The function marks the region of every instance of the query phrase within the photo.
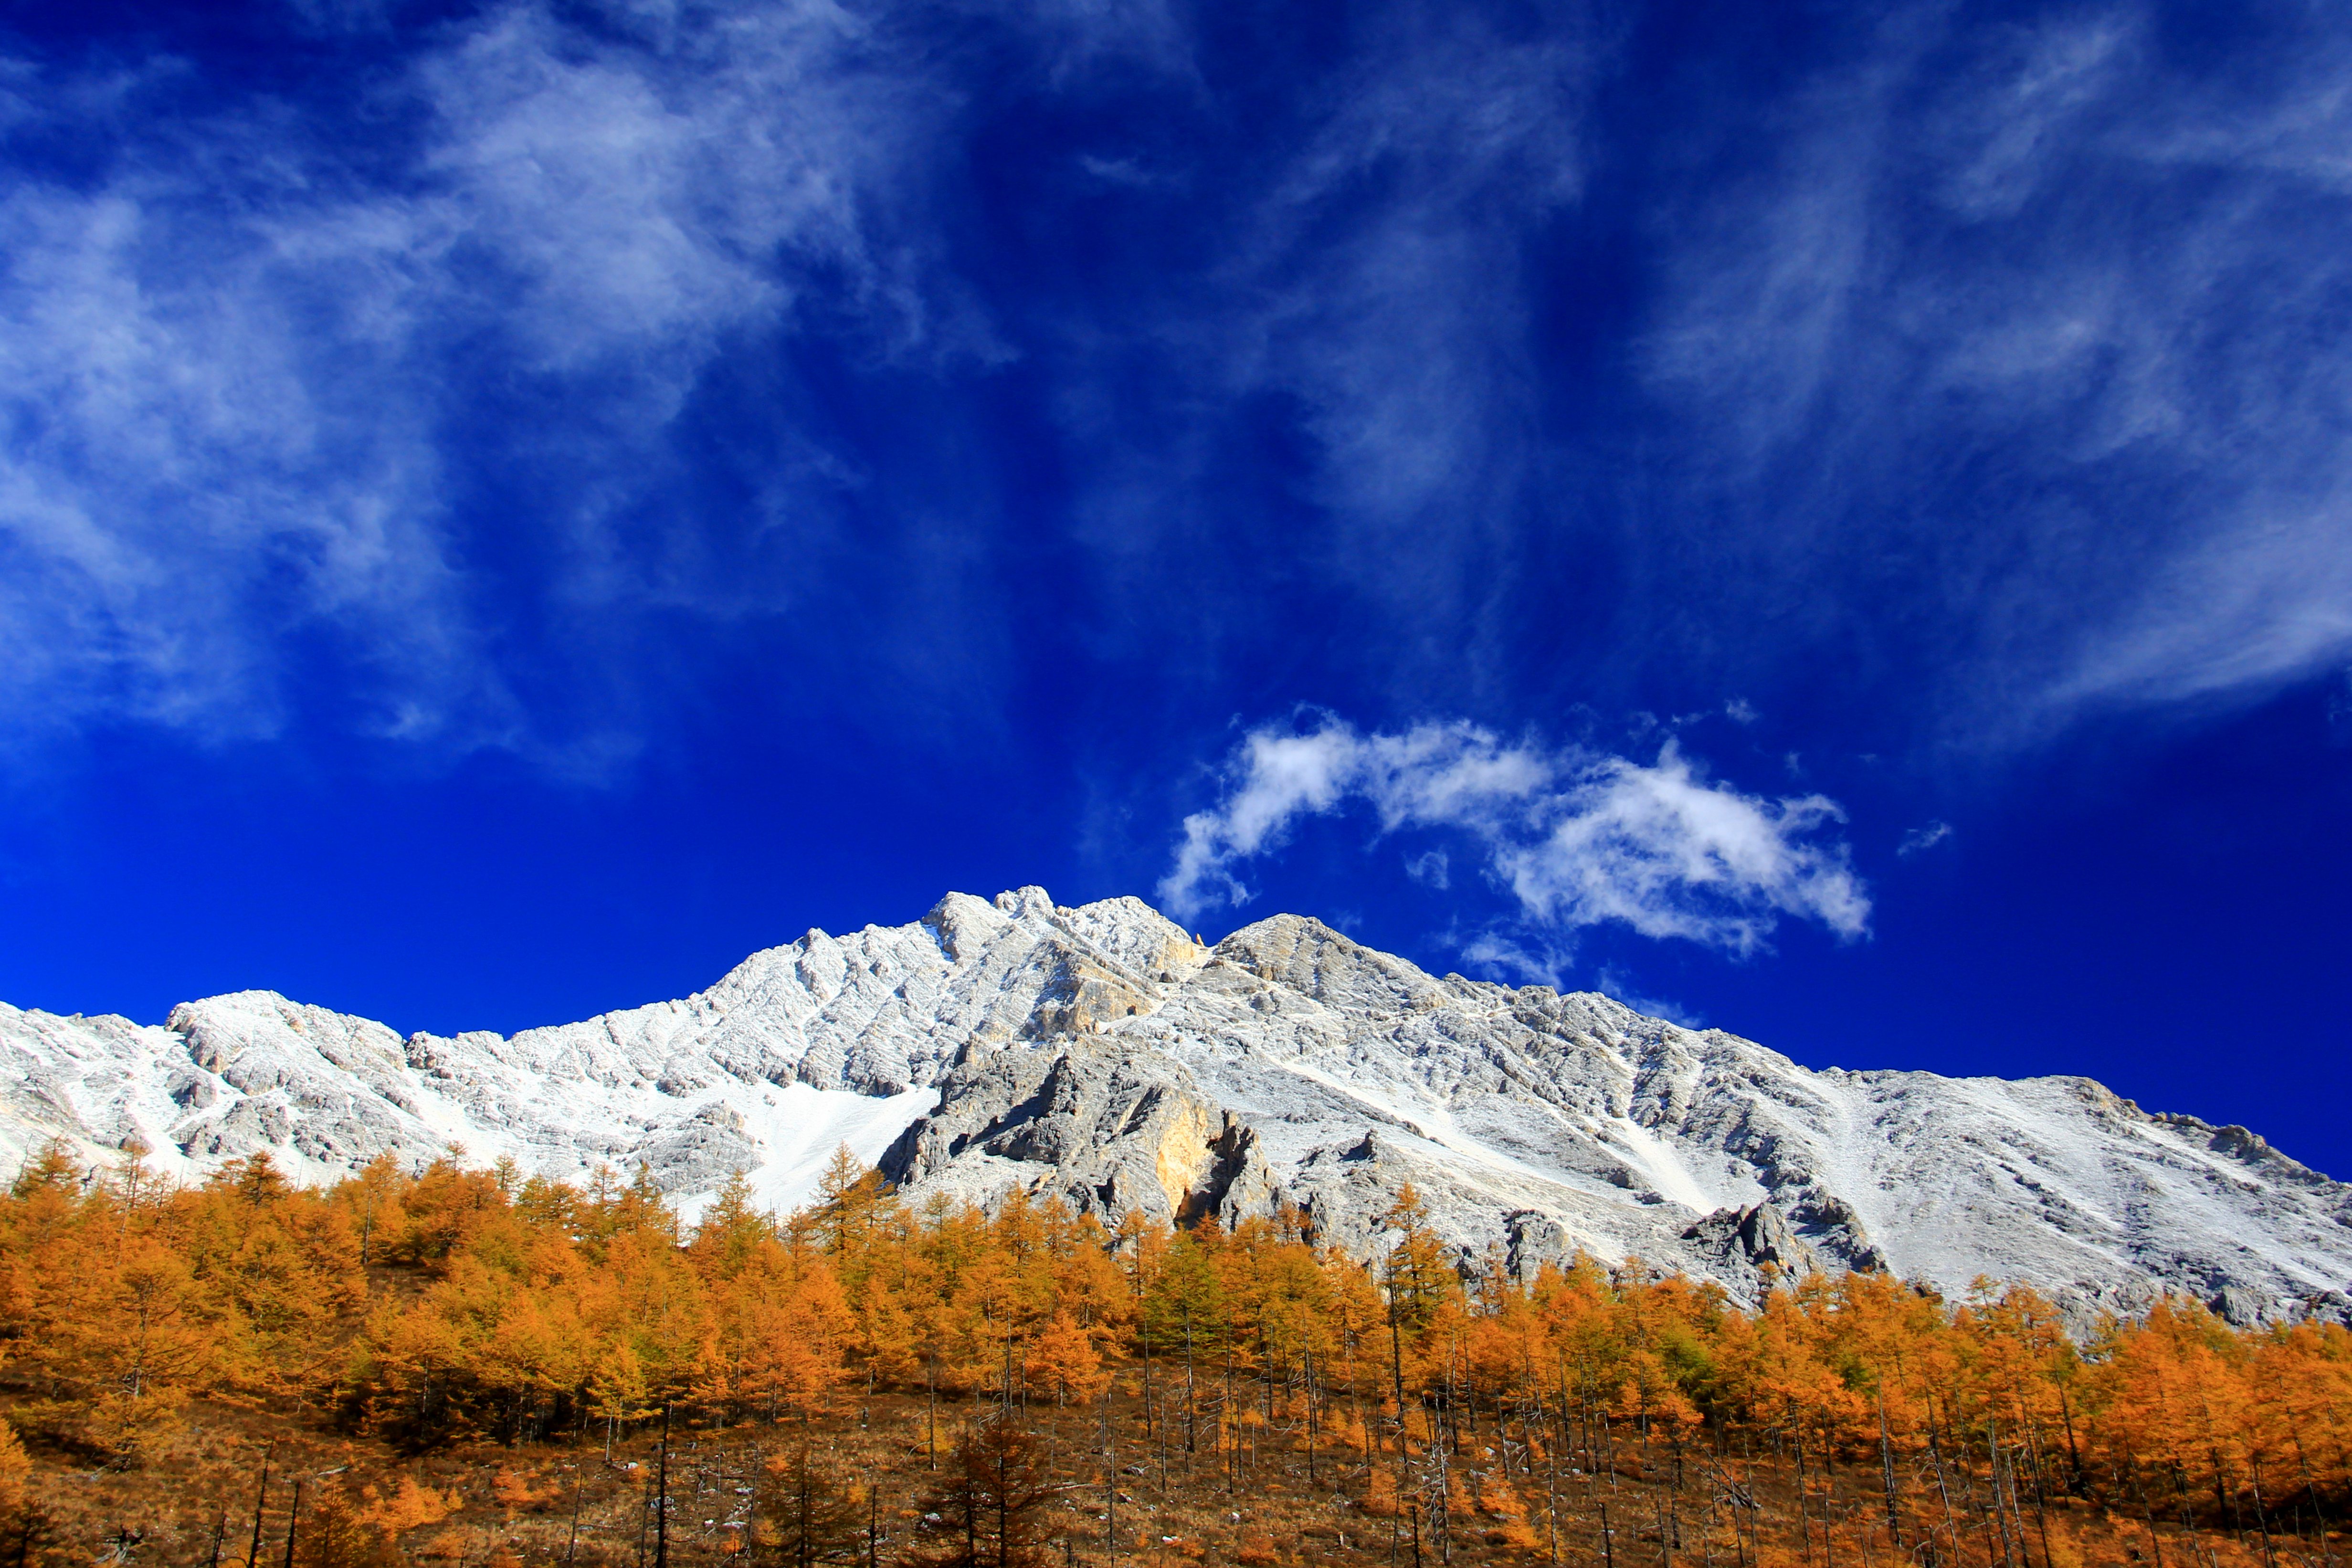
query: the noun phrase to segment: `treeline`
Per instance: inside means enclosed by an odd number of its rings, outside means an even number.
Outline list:
[[[133,1161],[91,1180],[60,1147],[28,1164],[0,1206],[0,1379],[16,1391],[17,1422],[42,1440],[131,1463],[172,1431],[191,1397],[311,1409],[416,1452],[462,1440],[609,1445],[684,1406],[707,1421],[813,1427],[885,1396],[921,1400],[944,1457],[973,1406],[1108,1420],[1110,1379],[1139,1416],[1144,1454],[1241,1475],[1263,1442],[1360,1476],[1368,1511],[1426,1510],[1433,1531],[1464,1502],[1448,1456],[1492,1454],[1516,1486],[1559,1489],[1567,1465],[1589,1479],[1621,1443],[1722,1475],[1725,1455],[1769,1453],[1807,1473],[1865,1477],[1893,1541],[1980,1530],[2023,1558],[2053,1499],[2092,1498],[2137,1521],[2230,1530],[2247,1540],[2327,1531],[2352,1503],[2352,1333],[2317,1324],[2235,1331],[2193,1302],[2173,1301],[2073,1343],[2050,1302],[2021,1286],[1955,1302],[1877,1273],[1784,1280],[1750,1312],[1712,1285],[1584,1259],[1517,1281],[1495,1259],[1465,1270],[1406,1188],[1387,1218],[1387,1252],[1369,1264],[1317,1246],[1297,1215],[1177,1231],[1131,1214],[1116,1228],[1014,1195],[992,1214],[934,1201],[916,1210],[843,1151],[805,1210],[781,1218],[758,1211],[740,1177],[687,1230],[645,1175],[572,1186],[443,1158],[411,1176],[386,1158],[331,1188],[294,1188],[264,1154],[230,1164],[199,1187],[167,1186]],[[0,1426],[0,1490],[23,1470],[22,1449]]]

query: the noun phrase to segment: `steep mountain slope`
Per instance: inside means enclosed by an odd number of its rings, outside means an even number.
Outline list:
[[[1019,1185],[1102,1213],[1234,1218],[1293,1201],[1330,1240],[1368,1250],[1399,1184],[1411,1180],[1466,1259],[1494,1253],[1520,1270],[1580,1249],[1714,1278],[1751,1297],[1762,1266],[1890,1269],[1961,1291],[1979,1275],[2033,1281],[2083,1316],[2173,1288],[2215,1301],[2232,1318],[2352,1313],[2352,1193],[2241,1130],[2146,1113],[2085,1079],[1958,1080],[1906,1071],[1811,1071],[1751,1041],[1646,1018],[1604,997],[1434,977],[1304,918],[1275,916],[1206,949],[1136,899],[1064,908],[1034,887],[989,901],[951,894],[916,925],[803,939],[754,956],[698,996],[516,1035],[415,1036],[257,991],[182,1004],[162,1027],[0,1009],[0,1159],[65,1134],[93,1158],[139,1140],[153,1164],[184,1176],[264,1147],[308,1179],[326,1179],[384,1153],[416,1163],[459,1144],[468,1157],[567,1177],[643,1164],[688,1210],[739,1168],[773,1205],[797,1203],[839,1144],[881,1164],[912,1193],[989,1200]]]

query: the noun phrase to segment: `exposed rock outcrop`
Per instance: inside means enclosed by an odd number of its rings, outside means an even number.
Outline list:
[[[1742,1207],[1719,1209],[1684,1230],[1683,1238],[1717,1266],[1711,1272],[1745,1273],[1761,1281],[1768,1267],[1774,1276],[1796,1276],[1821,1271],[1822,1265],[1812,1249],[1801,1240],[1779,1209],[1767,1201]]]

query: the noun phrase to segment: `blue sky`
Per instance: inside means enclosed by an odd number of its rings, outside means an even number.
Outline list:
[[[1208,934],[1294,909],[1439,969],[1594,988],[1826,1064],[2092,1074],[2153,1107],[2245,1123],[2320,1167],[2352,1176],[2346,984],[2352,849],[2352,40],[2326,6],[1419,5],[446,3],[300,0],[217,7],[98,1],[9,13],[0,53],[0,998],[157,1021],[175,999],[257,986],[415,1029],[520,1028],[698,989],[758,946],[919,915],[942,892],[1043,883],[1066,903],[1135,892]]]

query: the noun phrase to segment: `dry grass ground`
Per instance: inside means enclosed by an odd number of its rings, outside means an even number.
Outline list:
[[[2247,1522],[2244,1533],[2149,1526],[2073,1499],[2021,1497],[2005,1518],[1991,1509],[1983,1475],[1904,1476],[1901,1542],[1890,1542],[1878,1468],[1810,1469],[1801,1510],[1794,1458],[1746,1447],[1726,1455],[1618,1439],[1610,1466],[1563,1454],[1559,1469],[1489,1422],[1446,1455],[1444,1529],[1433,1517],[1438,1467],[1418,1439],[1400,1492],[1394,1448],[1367,1454],[1360,1427],[1318,1436],[1310,1470],[1302,1422],[1252,1418],[1235,1447],[1220,1448],[1212,1421],[1196,1420],[1189,1455],[1181,1415],[1147,1423],[1131,1389],[1121,1389],[1108,1412],[1113,1454],[1106,1463],[1102,1413],[1030,1408],[1014,1418],[1039,1435],[1057,1491],[1036,1520],[1045,1564],[1178,1568],[1193,1562],[1279,1568],[1313,1565],[1564,1563],[1624,1568],[1895,1568],[1903,1562],[1973,1568],[2084,1568],[2099,1563],[2242,1568],[2326,1568],[2344,1549],[2306,1518]],[[462,1443],[416,1455],[336,1429],[316,1412],[277,1413],[196,1401],[133,1469],[96,1466],[89,1456],[42,1437],[37,1410],[17,1410],[35,1463],[30,1493],[42,1516],[32,1534],[0,1539],[0,1565],[89,1562],[283,1568],[296,1479],[304,1489],[296,1568],[407,1561],[438,1568],[637,1568],[661,1555],[651,1498],[660,1471],[659,1421],[642,1424],[606,1448],[601,1426],[563,1445]],[[817,1476],[852,1520],[832,1560],[880,1565],[935,1558],[955,1542],[938,1513],[957,1430],[992,1406],[887,1396],[810,1423],[719,1425],[679,1416],[669,1432],[670,1560],[679,1563],[744,1563],[748,1521],[772,1526],[782,1505],[773,1461],[804,1441]],[[765,1530],[756,1552],[763,1565],[782,1555]]]

